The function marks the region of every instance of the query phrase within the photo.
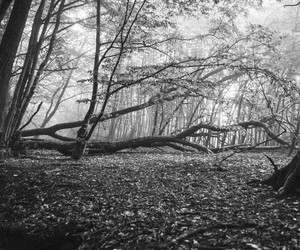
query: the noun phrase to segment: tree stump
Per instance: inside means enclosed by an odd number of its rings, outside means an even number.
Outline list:
[[[272,186],[274,190],[278,191],[278,195],[283,196],[295,193],[299,193],[300,189],[300,151],[298,151],[289,164],[284,167],[280,169],[279,170],[272,160],[268,157],[269,161],[270,160],[274,167],[275,171],[270,177],[262,181],[261,183],[270,186]]]

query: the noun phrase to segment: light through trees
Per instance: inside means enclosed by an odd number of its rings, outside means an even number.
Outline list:
[[[295,148],[298,142],[299,122],[299,96],[297,57],[294,52],[298,49],[297,26],[296,9],[284,8],[281,3],[271,4],[264,2],[261,10],[259,1],[247,4],[243,1],[207,2],[133,1],[129,0],[93,2],[87,1],[54,0],[50,1],[29,1],[28,19],[24,7],[23,19],[20,19],[19,39],[14,40],[15,51],[11,50],[13,61],[3,71],[5,83],[1,83],[1,139],[2,151],[21,151],[26,148],[41,148],[54,149],[71,156],[76,140],[83,142],[83,147],[95,152],[117,151],[127,147],[152,146],[167,146],[179,150],[218,151],[233,147],[265,146],[270,147],[282,146]],[[19,5],[14,3],[11,9],[2,9],[6,14],[2,22],[2,47],[17,35],[11,31],[13,12]],[[275,24],[279,21],[283,23],[282,28]],[[275,9],[279,11],[277,16],[272,15]]]

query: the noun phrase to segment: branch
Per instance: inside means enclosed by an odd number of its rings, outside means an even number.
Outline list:
[[[130,107],[110,113],[106,114],[101,117],[100,122],[103,121],[114,118],[129,113],[144,109],[151,106],[167,101],[170,101],[180,96],[181,95],[176,95],[176,93],[169,93],[160,98],[150,98],[147,102],[134,106]],[[22,131],[22,136],[25,137],[41,135],[47,135],[55,138],[56,136],[56,132],[60,130],[67,129],[69,129],[79,127],[83,124],[83,121],[75,121],[77,122],[72,122],[56,124],[47,128],[41,128]],[[94,123],[96,121],[97,117],[92,117],[90,123]],[[70,137],[65,139],[70,140]]]
[[[298,3],[290,5],[284,5],[284,7],[292,7],[300,5],[300,2],[298,2]]]
[[[250,127],[260,127],[264,129],[269,137],[274,140],[283,145],[291,146],[290,144],[282,139],[281,139],[272,132],[265,123],[258,121],[251,120],[246,122],[242,122],[228,126],[224,127],[219,127],[209,124],[203,124],[201,123],[197,125],[193,126],[186,130],[176,135],[177,138],[184,138],[193,134],[200,129],[208,129],[213,131],[224,132],[234,131],[238,130],[238,127],[242,127],[242,128],[246,129]],[[287,131],[283,131],[280,135],[286,132]]]
[[[28,123],[26,123],[20,128],[19,129],[20,131],[30,124],[35,115],[38,113],[43,103],[42,101],[38,106],[37,109],[27,122]]]

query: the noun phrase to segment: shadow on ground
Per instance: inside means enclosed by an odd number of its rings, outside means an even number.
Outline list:
[[[124,152],[118,154],[84,158],[81,162],[73,162],[61,156],[41,153],[27,159],[11,159],[0,164],[0,249],[148,249],[296,249],[300,248],[299,200],[296,196],[279,200],[276,195],[270,188],[256,184],[247,185],[248,180],[265,178],[272,174],[272,166],[262,153],[251,153],[235,154],[223,163],[221,172],[218,164],[227,153],[216,155],[195,154],[191,153]],[[267,153],[278,163],[285,164],[288,160],[285,152]]]

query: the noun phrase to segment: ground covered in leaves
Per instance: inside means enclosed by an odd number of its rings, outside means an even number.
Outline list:
[[[235,154],[222,163],[221,169],[219,163],[228,153],[212,155],[173,152],[169,153],[156,151],[148,152],[137,152],[133,151],[85,158],[81,161],[73,162],[63,156],[40,153],[35,153],[34,157],[8,160],[0,164],[0,249],[119,249],[300,249],[300,228],[299,201],[298,197],[277,198],[275,192],[268,187],[246,183],[253,179],[262,179],[271,175],[273,169],[263,153],[256,152]],[[290,160],[283,151],[265,153],[283,166]]]

